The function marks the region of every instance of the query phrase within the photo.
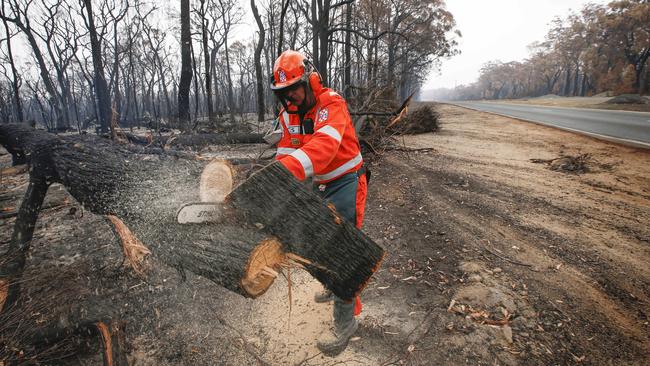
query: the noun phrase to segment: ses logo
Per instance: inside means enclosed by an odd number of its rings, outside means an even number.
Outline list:
[[[318,122],[320,122],[324,121],[328,119],[328,111],[326,107],[325,109],[321,110],[318,114]]]
[[[284,71],[280,70],[278,73],[278,77],[280,82],[286,82],[286,75]]]

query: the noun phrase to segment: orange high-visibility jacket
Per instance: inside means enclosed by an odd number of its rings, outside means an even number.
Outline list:
[[[347,173],[356,171],[361,168],[363,161],[359,144],[351,118],[349,114],[346,101],[339,95],[329,88],[320,88],[314,91],[317,100],[315,105],[303,118],[303,125],[306,120],[310,119],[314,122],[313,134],[308,134],[301,128],[300,117],[296,114],[289,114],[283,109],[280,114],[279,121],[282,126],[283,134],[277,146],[276,158],[295,176],[301,181],[313,176],[315,183],[327,183]]]

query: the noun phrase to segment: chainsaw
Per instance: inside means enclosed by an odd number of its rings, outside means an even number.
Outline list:
[[[230,209],[227,204],[220,202],[190,202],[182,205],[177,212],[176,216],[178,224],[190,224],[213,223],[223,222],[227,215],[227,213]]]

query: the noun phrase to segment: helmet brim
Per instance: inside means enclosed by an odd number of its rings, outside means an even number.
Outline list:
[[[299,82],[304,78],[300,77],[296,77],[296,78],[279,83],[271,83],[270,88],[274,91],[280,91],[284,89],[292,86]]]

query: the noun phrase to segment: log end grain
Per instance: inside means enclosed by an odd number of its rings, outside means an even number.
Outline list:
[[[241,281],[241,287],[250,297],[255,298],[265,293],[273,283],[277,275],[277,272],[280,268],[286,261],[286,256],[282,248],[282,244],[274,239],[265,239],[252,251],[245,269],[245,274]]]
[[[200,200],[203,202],[223,202],[225,197],[232,191],[233,185],[233,170],[231,165],[227,162],[223,160],[215,160],[206,165],[201,174],[199,191],[200,195]]]

